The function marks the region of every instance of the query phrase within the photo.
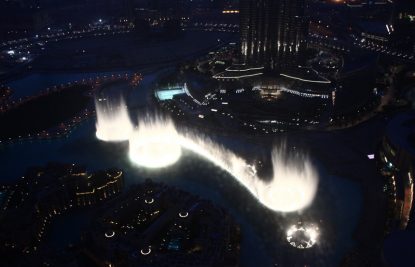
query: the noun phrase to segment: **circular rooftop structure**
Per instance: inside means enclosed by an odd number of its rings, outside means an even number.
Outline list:
[[[317,242],[317,241],[319,234],[319,228],[316,226],[311,224],[307,225],[301,223],[297,223],[297,224],[291,226],[287,232],[287,240],[291,246],[292,246],[299,249],[307,249],[313,247]]]

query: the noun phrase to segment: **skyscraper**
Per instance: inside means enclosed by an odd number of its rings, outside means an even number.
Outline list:
[[[241,38],[241,46],[242,60],[246,63],[252,65],[259,65],[271,70],[277,70],[286,66],[297,64],[298,56],[305,45],[305,39],[307,31],[307,21],[305,17],[305,0],[240,0],[240,14],[241,20],[240,24]]]
[[[394,14],[392,22],[392,34],[391,43],[392,47],[402,52],[414,55],[415,53],[415,4],[413,0],[398,0],[394,2]]]

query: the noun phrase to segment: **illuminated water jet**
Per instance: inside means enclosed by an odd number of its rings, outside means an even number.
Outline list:
[[[306,157],[287,157],[286,147],[274,148],[272,154],[273,177],[267,181],[257,176],[256,166],[249,165],[245,160],[226,148],[219,145],[210,139],[190,132],[179,133],[171,120],[163,118],[150,117],[140,120],[137,129],[133,131],[133,126],[129,118],[126,106],[122,103],[115,107],[108,107],[103,109],[97,104],[97,138],[106,141],[118,141],[129,140],[129,156],[131,161],[139,166],[147,168],[164,168],[175,164],[180,158],[182,154],[182,148],[189,150],[203,157],[230,174],[242,185],[262,204],[272,210],[282,212],[293,212],[303,210],[311,204],[316,194],[318,182],[318,176],[311,163]]]
[[[272,153],[273,175],[271,181],[265,181],[257,176],[256,167],[248,164],[245,160],[229,150],[223,147],[218,145],[208,138],[202,138],[195,135],[188,134],[180,137],[180,142],[183,147],[192,151],[202,156],[222,169],[228,172],[236,179],[258,199],[260,203],[272,210],[282,212],[292,212],[301,210],[309,206],[314,199],[317,190],[318,180],[318,176],[311,163],[306,157],[287,157],[285,145],[274,149]]]
[[[134,131],[129,141],[130,145],[129,154],[131,161],[140,166],[150,168],[160,168],[167,167],[176,163],[181,158],[182,150],[178,142],[178,134],[171,120],[165,120],[160,118],[156,119],[151,118],[147,118],[140,121],[138,125],[138,129]]]
[[[104,101],[95,101],[96,112],[97,116],[96,130],[96,134],[97,138],[103,141],[110,142],[117,142],[128,141],[132,133],[134,128],[129,116],[127,107],[122,99],[117,103],[111,103],[106,100]]]
[[[240,183],[262,204],[272,210],[282,212],[292,212],[304,209],[312,203],[317,190],[318,181],[317,174],[309,160],[305,157],[288,157],[284,146],[274,149],[272,153],[273,173],[271,181],[265,181],[257,176],[256,167],[248,164],[245,160],[226,148],[217,144],[209,138],[187,132],[182,134],[178,133],[172,121],[164,119],[157,119],[141,123],[138,131],[130,141],[130,157],[132,161],[141,166],[149,168],[156,168],[165,167],[174,164],[180,157],[182,148],[189,150],[201,156],[232,175]]]
[[[217,144],[208,138],[188,132],[180,135],[171,120],[161,119],[140,121],[138,130],[130,140],[130,159],[138,165],[149,168],[159,168],[169,166],[178,161],[181,155],[181,148],[189,150],[201,156],[232,175],[236,179],[262,204],[272,210],[282,212],[292,212],[304,209],[311,204],[316,193],[318,183],[317,174],[308,159],[304,157],[287,157],[285,147],[275,148],[272,153],[273,175],[271,181],[265,181],[257,176],[256,167],[248,164],[245,160],[226,148]]]
[[[276,210],[284,212],[291,212],[304,209],[312,203],[316,194],[318,186],[318,176],[316,171],[308,158],[303,155],[296,155],[293,157],[287,154],[287,150],[285,146],[275,147],[272,152],[273,178],[270,183],[264,183],[262,180],[258,186],[257,184],[259,199],[266,206],[272,206]]]

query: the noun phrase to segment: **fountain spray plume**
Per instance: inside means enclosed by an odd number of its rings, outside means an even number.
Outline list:
[[[133,133],[129,141],[130,145],[129,154],[131,161],[140,166],[150,168],[163,168],[174,164],[181,158],[182,150],[179,141],[179,136],[173,123],[170,119],[167,119],[160,116],[148,116],[139,120],[137,129]]]
[[[107,100],[101,101],[95,100],[95,104],[97,117],[96,130],[96,134],[97,138],[103,141],[110,142],[120,142],[129,140],[130,137],[133,131],[134,127],[129,116],[128,109],[126,105],[124,100],[122,98],[116,102],[111,102]]]
[[[188,133],[180,137],[181,146],[202,156],[222,169],[229,173],[242,185],[263,205],[272,210],[282,212],[292,212],[302,210],[309,206],[313,201],[317,190],[318,180],[318,176],[309,159],[304,154],[288,155],[286,145],[273,147],[272,156],[273,178],[265,180],[258,177],[256,166],[248,164],[245,160],[226,148],[215,143],[211,139]]]
[[[203,157],[230,174],[242,185],[262,204],[272,210],[282,212],[293,212],[303,210],[311,204],[316,194],[318,182],[318,176],[308,157],[298,155],[292,157],[287,154],[286,146],[275,147],[272,152],[273,178],[265,180],[258,177],[256,166],[248,164],[246,160],[208,138],[190,131],[179,133],[171,119],[158,116],[148,116],[139,120],[138,127],[129,137],[129,156],[132,162],[142,167],[151,168],[163,168],[175,164],[180,158],[182,154],[182,148],[189,150]],[[131,123],[126,125],[131,128]]]
[[[274,146],[272,153],[272,158],[273,176],[271,182],[258,181],[257,188],[260,201],[266,206],[272,206],[276,210],[284,212],[292,212],[302,210],[310,205],[313,201],[317,192],[318,186],[318,174],[307,155],[301,153],[289,154],[286,144],[284,144],[280,146]]]

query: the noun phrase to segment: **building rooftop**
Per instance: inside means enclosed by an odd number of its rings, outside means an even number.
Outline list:
[[[90,229],[86,232],[84,250],[90,252],[90,257],[101,263],[110,263],[118,266],[121,260],[132,266],[212,266],[223,265],[228,260],[233,263],[226,266],[237,266],[239,251],[239,240],[238,229],[232,218],[223,210],[209,202],[174,188],[148,180],[146,183],[132,187],[128,193],[105,207],[104,212],[96,217]],[[116,255],[125,255],[122,260]]]
[[[229,67],[223,72],[217,74],[212,77],[219,80],[234,79],[241,79],[262,76],[264,72],[264,67],[256,66],[251,66],[243,64],[236,64]]]
[[[327,84],[331,84],[331,81],[321,76],[318,72],[311,68],[308,68],[299,66],[299,67],[284,69],[280,74],[280,76],[282,76],[286,78],[307,83]]]

